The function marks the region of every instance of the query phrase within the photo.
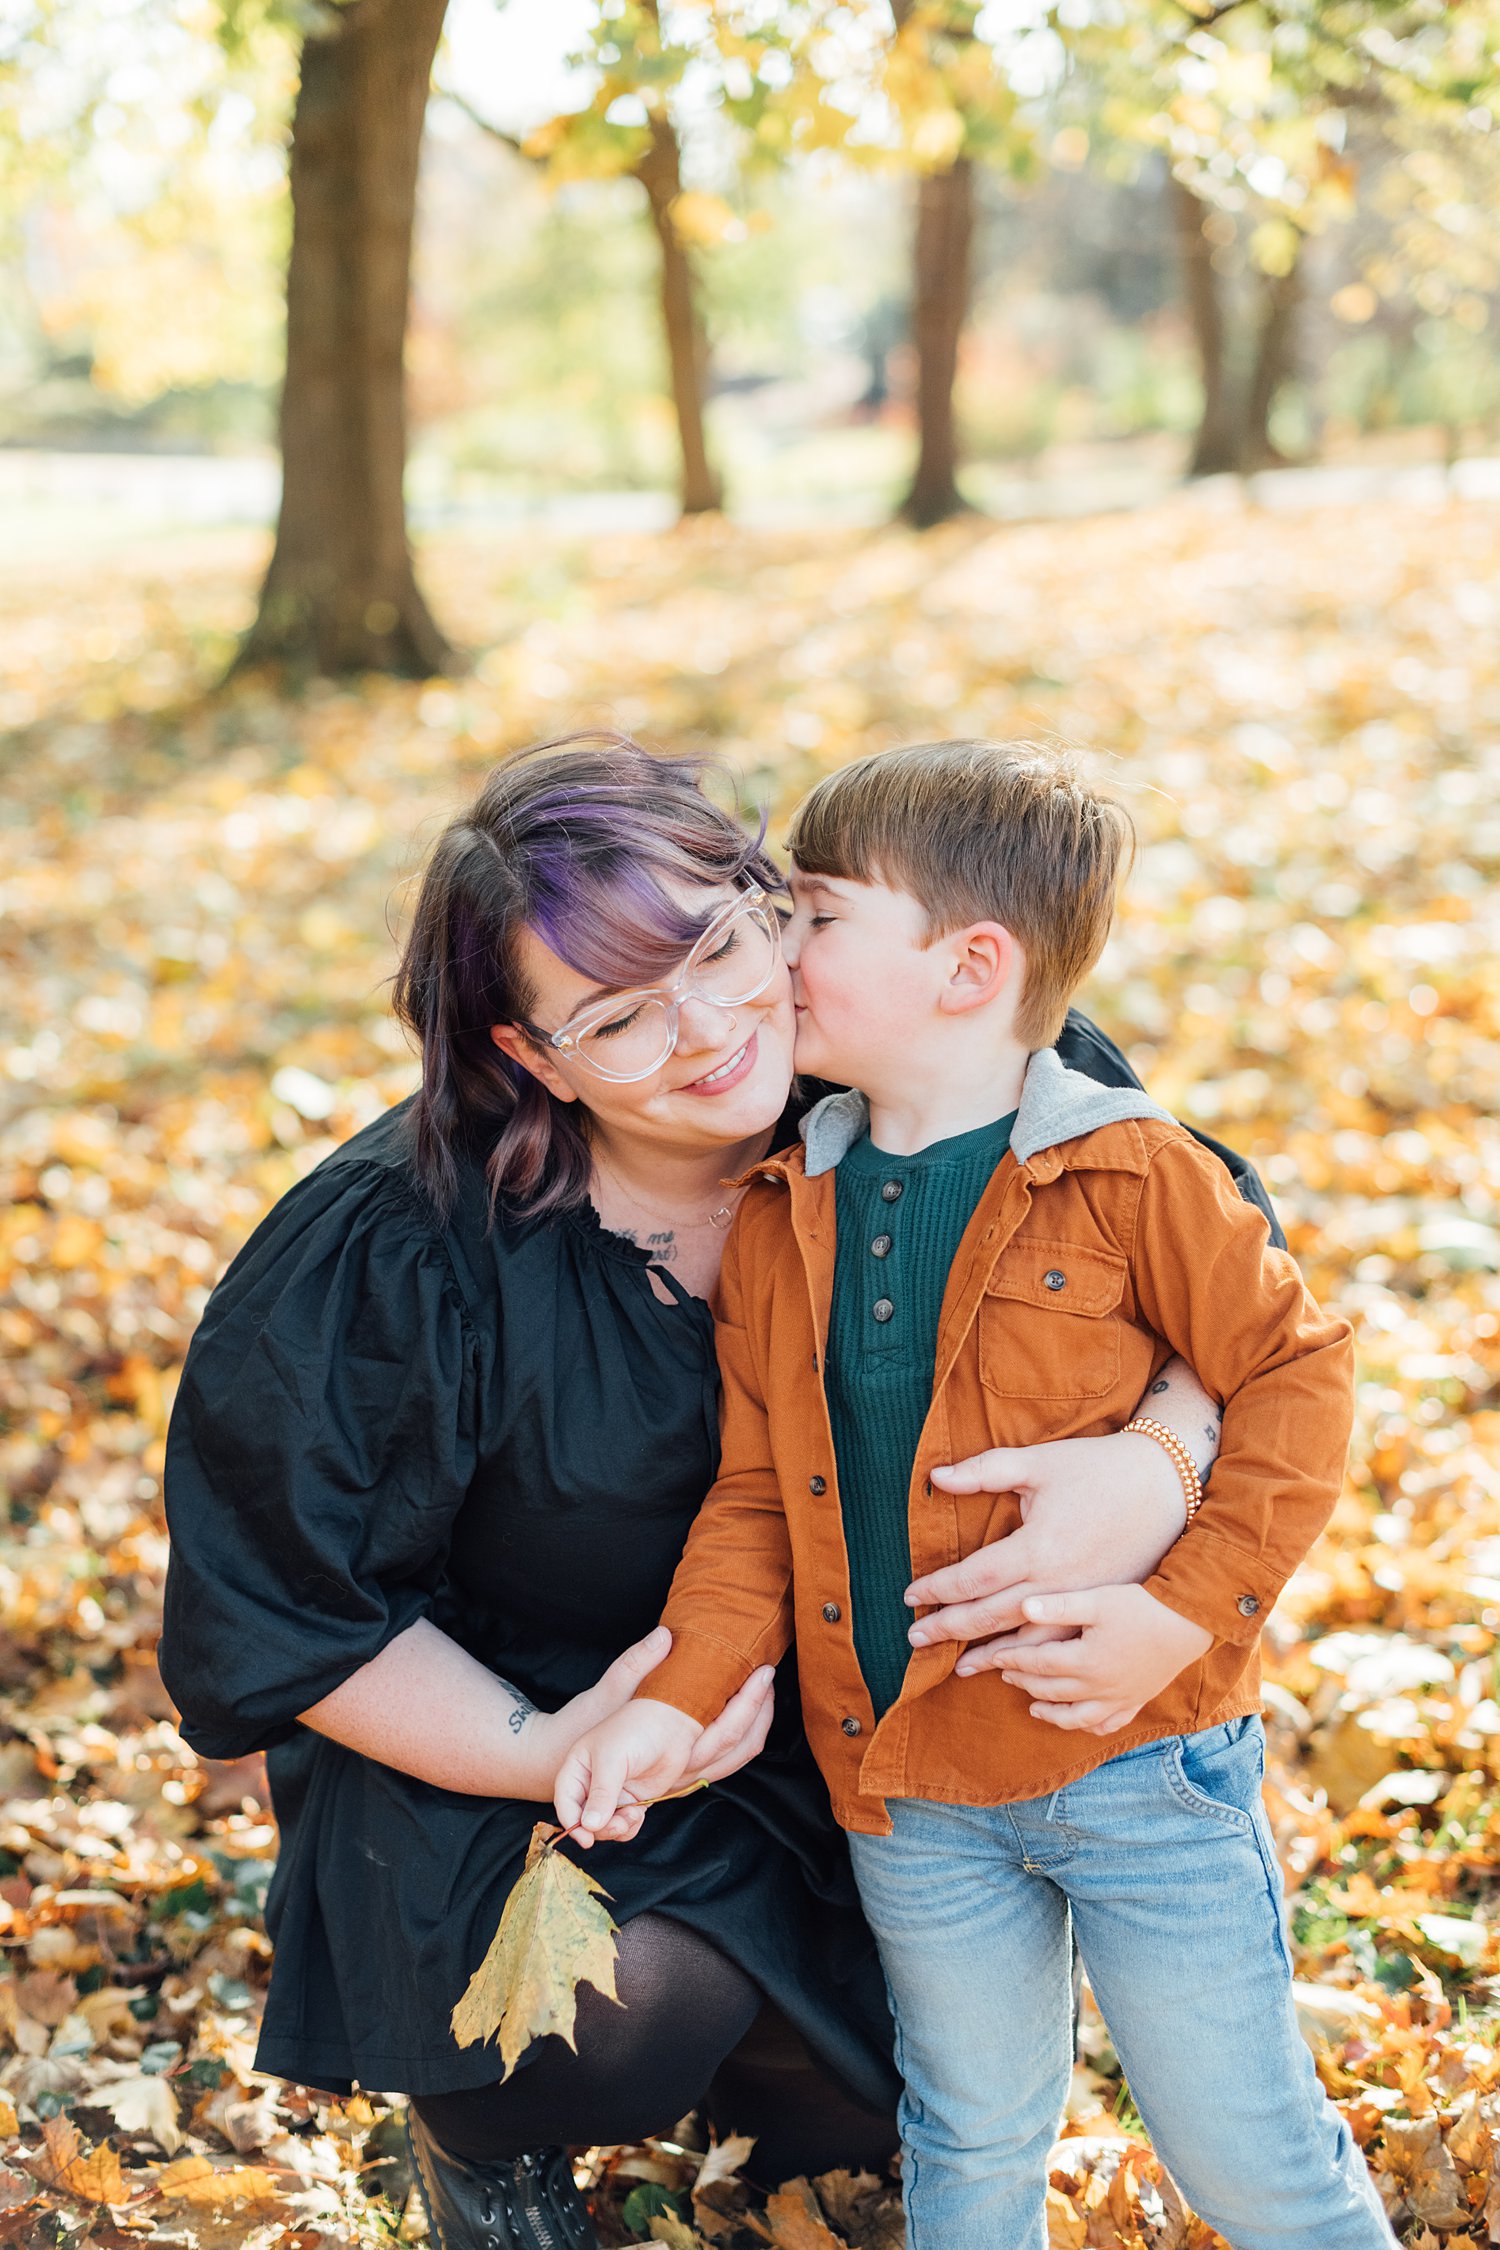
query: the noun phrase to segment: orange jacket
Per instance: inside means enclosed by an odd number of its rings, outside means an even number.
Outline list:
[[[1018,1527],[1015,1495],[950,1496],[929,1485],[929,1470],[986,1449],[1118,1430],[1169,1356],[1180,1352],[1224,1410],[1222,1442],[1202,1509],[1146,1584],[1150,1592],[1215,1635],[1213,1647],[1115,1736],[1078,1735],[1031,1717],[1027,1697],[992,1672],[957,1678],[953,1642],[913,1652],[900,1698],[876,1724],[853,1647],[847,1558],[821,1368],[832,1298],[835,1246],[834,1163],[865,1127],[861,1096],[829,1096],[804,1124],[805,1147],[757,1166],[725,1252],[717,1339],[723,1383],[721,1472],[694,1526],[664,1613],[674,1648],[640,1691],[708,1721],[757,1664],[779,1660],[795,1633],[807,1730],[839,1819],[850,1830],[887,1832],[887,1796],[984,1805],[1043,1796],[1126,1748],[1258,1709],[1258,1639],[1267,1611],[1328,1518],[1339,1491],[1352,1414],[1351,1330],[1313,1304],[1292,1257],[1269,1247],[1264,1217],[1241,1199],[1221,1164],[1138,1090],[1098,1087],[1047,1052],[1032,1057],[1011,1142],[963,1237],[946,1285],[932,1398],[911,1474],[908,1525],[915,1574],[950,1564]]]

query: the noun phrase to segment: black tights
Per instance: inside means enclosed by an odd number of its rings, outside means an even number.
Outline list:
[[[579,1993],[576,2054],[559,2038],[550,2038],[505,2083],[414,2099],[413,2105],[441,2147],[470,2160],[494,2161],[547,2145],[619,2145],[665,2132],[691,2109],[700,2108],[720,2138],[737,2131],[757,2137],[749,2172],[764,2185],[840,2167],[883,2169],[897,2147],[896,2121],[859,2103],[817,2062],[798,2033],[740,1969],[712,1944],[669,1918],[647,1914],[626,1923],[619,1932],[617,1982],[621,2007],[586,1986]]]

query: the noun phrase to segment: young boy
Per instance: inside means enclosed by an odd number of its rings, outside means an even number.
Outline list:
[[[811,1111],[801,1150],[759,1166],[728,1246],[721,1285],[722,1467],[675,1578],[667,1613],[674,1645],[638,1700],[580,1740],[557,1777],[558,1816],[581,1836],[676,1783],[698,1733],[756,1666],[777,1661],[795,1631],[808,1733],[849,1841],[896,2010],[909,2242],[918,2250],[1044,2250],[1046,2166],[1070,2076],[1070,1923],[1143,2120],[1192,2205],[1239,2250],[1375,2250],[1394,2241],[1358,2150],[1320,2086],[1294,2017],[1277,1864],[1260,1799],[1257,1638],[1277,1593],[1326,1520],[1338,1492],[1350,1421],[1350,1331],[1322,1313],[1214,1158],[1139,1091],[1103,1088],[1064,1069],[1050,1045],[1108,934],[1130,824],[1056,753],[951,742],[874,757],[827,778],[795,819],[791,962],[799,1068],[852,1086]],[[1182,1456],[1189,1525],[1148,1583],[1026,1604],[1029,1616],[1083,1628],[1079,1637],[1012,1651],[997,1671],[911,1625],[904,1588],[1016,1527],[1015,1498],[935,1490],[931,1469],[981,1449],[1116,1430],[1172,1352],[1181,1352],[1223,1407],[1223,1439],[1207,1496]]]

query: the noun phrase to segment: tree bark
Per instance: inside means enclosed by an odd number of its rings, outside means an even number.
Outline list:
[[[635,172],[645,190],[661,253],[660,298],[671,385],[681,449],[681,505],[684,516],[718,510],[722,504],[722,485],[708,453],[705,425],[708,349],[690,257],[673,221],[672,206],[681,190],[681,156],[677,134],[669,117],[659,109],[651,114],[651,144]]]
[[[1293,371],[1296,324],[1302,293],[1302,274],[1299,260],[1284,275],[1268,276],[1263,284],[1261,318],[1240,446],[1240,466],[1247,470],[1283,464],[1286,458],[1272,442],[1269,424],[1277,393]]]
[[[1203,231],[1205,206],[1186,183],[1169,171],[1169,187],[1185,303],[1198,354],[1204,401],[1188,470],[1190,478],[1231,471],[1239,466],[1239,450],[1227,374],[1225,322],[1217,274],[1212,263],[1212,247]]]
[[[963,511],[967,505],[957,488],[958,444],[954,395],[960,339],[969,311],[975,199],[972,162],[962,156],[948,168],[922,177],[917,190],[911,328],[917,363],[918,460],[913,480],[900,512],[906,520],[923,529]]]
[[[294,230],[288,272],[286,369],[280,416],[283,488],[276,540],[256,618],[237,659],[238,667],[266,660],[331,675],[362,669],[420,675],[453,668],[456,660],[416,584],[404,510],[406,431],[403,363],[418,164],[431,72],[447,0],[351,0],[304,37],[289,166]]]

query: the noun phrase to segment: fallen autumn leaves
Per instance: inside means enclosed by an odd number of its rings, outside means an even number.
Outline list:
[[[0,2242],[311,2245],[345,2235],[387,2240],[402,2205],[398,2133],[377,2095],[339,2103],[255,2080],[251,2055],[267,1950],[257,1919],[276,1842],[258,1769],[204,1769],[177,1740],[150,1661],[161,1570],[160,1451],[176,1370],[211,1281],[274,1195],[413,1081],[382,992],[394,956],[384,918],[439,820],[505,745],[604,718],[720,749],[781,814],[824,767],[875,743],[947,733],[1059,732],[1118,754],[1144,844],[1123,924],[1091,996],[1161,1096],[1258,1156],[1315,1288],[1357,1320],[1363,1365],[1359,1431],[1338,1518],[1271,1625],[1272,1814],[1290,1880],[1307,2030],[1410,2244],[1500,2243],[1496,1974],[1500,1974],[1500,981],[1494,974],[1500,834],[1500,512],[1480,504],[1278,517],[1177,504],[1136,517],[1009,531],[761,536],[706,525],[666,539],[448,541],[427,564],[443,609],[484,653],[465,683],[196,702],[256,573],[253,541],[202,538],[49,583],[43,570],[0,578],[0,715],[18,730],[5,756],[0,1152],[0,1472],[9,1498],[0,1575]],[[604,2239],[897,2248],[892,2199],[873,2182],[790,2183],[769,2206],[674,2144],[593,2155]],[[1136,2250],[1200,2242],[1139,2144],[1103,2029],[1091,2018],[1048,2209],[1053,2244]]]

